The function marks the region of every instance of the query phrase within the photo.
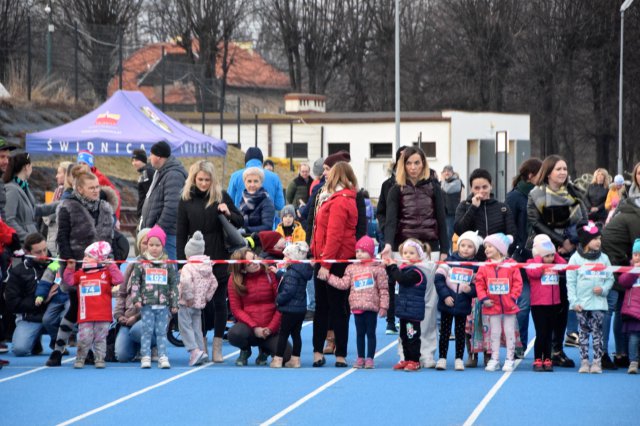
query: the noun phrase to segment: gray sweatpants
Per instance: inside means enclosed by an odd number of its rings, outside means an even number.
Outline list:
[[[178,312],[178,318],[179,330],[186,349],[190,351],[197,348],[203,351],[205,350],[202,328],[202,311],[203,310],[180,305]]]

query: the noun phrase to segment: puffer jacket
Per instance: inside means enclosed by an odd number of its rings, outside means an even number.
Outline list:
[[[281,235],[289,242],[295,242],[306,241],[306,233],[303,227],[299,221],[294,221],[293,226],[293,231],[291,236],[289,237],[286,236],[282,223],[278,224],[276,231]]]
[[[316,259],[346,259],[353,258],[355,254],[356,230],[358,219],[358,210],[356,204],[356,191],[349,189],[343,189],[332,194],[320,207],[315,220],[311,250]],[[328,263],[322,263],[323,267],[329,269],[332,264]]]
[[[472,274],[470,284],[471,290],[469,293],[461,292],[460,287],[461,283],[451,281],[452,274],[457,274],[459,268],[469,271],[475,275],[478,268],[477,266],[457,266],[442,264],[437,267],[434,283],[439,297],[438,306],[438,310],[455,316],[470,314],[472,309],[472,299],[476,297],[476,290]],[[453,262],[472,262],[476,260],[475,258],[467,259],[463,258],[456,251],[445,260]],[[454,306],[449,308],[444,301],[448,297],[454,298]]]
[[[179,295],[179,305],[184,306],[188,306],[197,309],[204,309],[207,302],[211,300],[218,286],[217,280],[213,273],[209,257],[204,255],[198,255],[189,257],[189,262],[195,261],[201,263],[187,263],[181,270],[178,287]]]
[[[176,235],[177,231],[176,229],[178,205],[187,175],[186,171],[183,165],[173,155],[168,158],[166,162],[155,174],[150,188],[142,208],[142,215],[140,219],[140,229],[147,228],[151,228],[157,224],[169,235]]]
[[[480,206],[476,208],[472,203],[473,194],[470,194],[465,201],[460,203],[457,207],[454,228],[455,233],[459,235],[467,231],[478,231],[479,235],[484,238],[489,235],[501,232],[505,234],[515,236],[517,233],[512,213],[507,205],[493,198],[481,201]]]
[[[613,273],[605,271],[592,271],[581,268],[577,270],[567,270],[567,293],[570,306],[570,309],[574,309],[576,305],[580,305],[583,310],[592,311],[598,310],[607,311],[608,309],[607,295],[612,288],[614,280]],[[571,257],[568,263],[570,265],[602,264],[606,266],[611,266],[608,256],[602,252],[596,260],[585,259],[577,250]],[[602,287],[602,295],[597,295],[592,291],[596,287]]]
[[[420,321],[424,320],[425,312],[425,295],[428,283],[428,278],[424,271],[416,265],[402,264],[399,269],[396,265],[391,265],[389,268],[390,277],[399,284],[399,291],[395,299],[395,316],[401,319]]]
[[[529,279],[530,287],[530,306],[543,306],[556,305],[561,303],[560,296],[560,286],[563,285],[562,281],[566,281],[566,273],[563,271],[556,271],[552,270],[553,264],[565,264],[568,262],[557,253],[555,253],[553,263],[547,266],[542,266],[535,268],[526,268],[525,270]],[[543,264],[542,256],[536,256],[526,262],[529,264]]]
[[[261,188],[254,194],[250,194],[245,190],[243,193],[243,199],[239,206],[239,210],[244,218],[244,228],[247,233],[251,233],[269,230],[272,230],[275,213],[274,203],[265,189]]]
[[[346,290],[350,289],[349,298],[349,305],[352,311],[358,310],[367,311],[378,312],[382,309],[386,311],[389,306],[389,289],[388,276],[384,268],[378,264],[370,263],[362,264],[350,264],[346,269],[342,278],[332,274],[327,282],[332,286],[341,290]]]
[[[618,281],[619,285],[626,290],[622,304],[621,313],[625,319],[625,317],[640,321],[640,274],[624,273],[620,275]]]
[[[305,313],[307,309],[306,289],[307,283],[313,275],[313,268],[308,264],[292,264],[280,277],[276,302],[277,307],[279,312],[296,313]]]
[[[143,306],[150,305],[162,305],[171,308],[178,308],[178,293],[177,288],[178,284],[177,273],[173,267],[164,263],[145,263],[135,265],[131,278],[131,295],[133,303],[141,302]],[[155,284],[151,283],[147,284],[146,277],[150,269],[160,269],[166,271],[166,284]]]
[[[230,307],[233,314],[237,321],[244,323],[252,329],[256,327],[265,327],[269,329],[271,334],[275,334],[279,331],[281,320],[281,314],[276,308],[276,302],[278,282],[275,275],[262,269],[257,272],[244,274],[247,293],[243,295],[237,292],[233,283],[233,276],[230,276],[228,284],[228,295]]]
[[[513,315],[519,312],[517,301],[521,294],[523,283],[521,274],[519,269],[514,267],[501,266],[506,263],[516,263],[510,259],[506,259],[503,263],[487,264],[479,267],[476,277],[476,288],[478,299],[483,302],[487,300],[493,301],[493,306],[489,307],[483,305],[482,312],[485,315]],[[490,285],[490,279],[507,279],[509,284],[508,294],[491,294]]]
[[[48,266],[48,263],[40,263],[28,258],[23,258],[22,262],[9,269],[7,277],[4,284],[4,295],[8,312],[15,314],[22,314],[24,320],[32,322],[41,322],[46,307],[45,303],[38,307],[35,305],[35,294],[38,282],[41,278]]]

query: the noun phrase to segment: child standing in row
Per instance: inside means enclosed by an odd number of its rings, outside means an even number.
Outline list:
[[[472,307],[471,302],[476,296],[475,285],[473,281],[473,275],[477,270],[477,266],[450,266],[446,264],[440,264],[436,272],[435,279],[435,285],[439,298],[438,309],[441,314],[439,345],[439,358],[436,365],[436,370],[446,370],[449,341],[452,324],[455,318],[455,358],[454,367],[456,371],[464,370],[463,358],[465,343],[465,324],[467,315],[471,313]],[[458,251],[448,257],[446,261],[461,262],[472,262],[476,260],[476,255],[483,241],[477,232],[467,231],[458,238]]]
[[[207,302],[211,300],[218,286],[218,283],[213,273],[209,256],[205,256],[205,243],[201,231],[196,231],[185,246],[184,251],[188,261],[181,271],[178,291],[179,291],[178,325],[185,347],[190,354],[189,365],[194,366],[207,362],[208,358],[205,349],[205,342],[202,329],[202,312]]]
[[[499,354],[501,335],[504,330],[506,340],[507,356],[502,370],[506,372],[513,371],[515,364],[515,330],[517,326],[516,315],[519,311],[517,300],[522,291],[522,277],[518,268],[510,267],[504,264],[516,262],[511,259],[507,259],[508,249],[513,241],[513,237],[502,233],[488,235],[484,240],[485,254],[489,263],[480,267],[476,276],[476,290],[479,298],[483,305],[482,313],[489,317],[489,321],[491,341],[491,358],[485,367],[485,371],[496,371],[500,370]]]
[[[74,368],[80,369],[84,367],[85,361],[89,349],[93,349],[96,368],[105,368],[105,360],[107,345],[106,340],[112,318],[112,287],[123,283],[124,279],[117,265],[113,263],[105,264],[111,252],[111,246],[106,241],[98,241],[86,247],[81,271],[76,271],[76,260],[68,260],[63,276],[64,281],[74,286],[78,286],[77,294],[78,300],[78,329],[77,352]]]
[[[630,362],[628,369],[628,374],[638,374],[638,367],[639,355],[638,351],[640,343],[640,274],[636,273],[625,273],[620,275],[618,283],[627,290],[624,294],[624,300],[621,311],[623,323],[622,330],[628,337],[628,350]],[[637,268],[640,267],[640,237],[633,242],[631,265]]]
[[[141,318],[143,325],[143,330],[141,338],[141,368],[151,368],[151,341],[155,331],[156,342],[158,350],[158,368],[166,369],[170,368],[166,345],[166,333],[170,310],[174,315],[177,311],[178,296],[177,291],[177,278],[175,268],[165,262],[168,258],[164,251],[166,240],[166,233],[156,224],[147,235],[147,250],[144,254],[144,258],[150,263],[135,264],[131,280],[131,291],[132,299],[136,307],[141,310]]]
[[[605,313],[608,309],[607,296],[612,287],[614,279],[611,272],[582,269],[567,271],[567,289],[570,308],[576,311],[579,323],[579,335],[581,364],[578,373],[602,373],[601,360],[604,351],[602,326]],[[611,266],[608,256],[600,251],[601,245],[601,231],[599,226],[591,221],[584,221],[577,224],[577,230],[580,244],[575,252],[569,260],[569,265],[601,264],[607,266]],[[590,333],[593,340],[593,363],[589,367],[589,337]]]
[[[532,264],[545,264],[550,265],[526,269],[530,284],[530,300],[531,312],[536,332],[536,338],[534,346],[534,354],[533,371],[538,372],[553,372],[553,364],[551,360],[552,352],[552,339],[554,332],[562,334],[564,330],[556,328],[561,327],[562,304],[560,296],[560,280],[565,278],[565,273],[552,269],[551,264],[567,264],[566,260],[559,255],[551,239],[546,234],[540,234],[535,236],[533,243],[532,252],[534,257],[526,262]]]
[[[385,261],[390,265],[389,272],[394,282],[399,283],[399,291],[396,297],[396,309],[395,314],[400,320],[400,337],[404,359],[394,365],[393,370],[403,370],[409,372],[420,370],[421,322],[425,316],[425,296],[428,283],[428,273],[419,266],[418,262],[423,262],[430,257],[430,249],[417,240],[410,238],[400,245],[399,249],[402,259],[412,263],[404,263],[398,268],[392,258]]]
[[[350,289],[349,300],[349,305],[354,315],[357,334],[357,348],[358,356],[353,366],[355,368],[374,369],[374,355],[376,351],[376,337],[377,317],[386,317],[389,301],[388,276],[381,264],[370,262],[352,264],[347,267],[342,278],[330,274],[329,284],[337,289],[344,290]],[[375,255],[375,242],[366,235],[356,242],[356,259],[363,260],[372,260]],[[365,360],[365,337],[368,342]]]
[[[282,314],[279,335],[275,354],[270,364],[270,368],[281,368],[288,341],[290,334],[293,342],[291,357],[283,366],[291,368],[299,368],[302,342],[301,335],[301,329],[305,318],[307,302],[306,297],[306,284],[313,275],[313,269],[309,263],[287,263],[285,272],[279,271],[276,275],[279,281],[276,303],[278,310]],[[307,258],[309,247],[305,241],[299,241],[288,245],[283,251],[285,263],[291,260],[303,260]],[[271,270],[275,271],[276,267],[272,265]]]

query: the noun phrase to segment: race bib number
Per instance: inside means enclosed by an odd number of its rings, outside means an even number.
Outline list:
[[[167,281],[168,272],[166,269],[158,268],[146,268],[145,282],[146,284],[157,285],[167,285]]]
[[[543,274],[541,278],[541,284],[544,285],[559,285],[559,276],[557,272],[553,271],[548,271]]]
[[[354,286],[355,290],[362,290],[374,287],[374,281],[373,274],[369,272],[364,272],[366,273],[362,273],[354,275]]]
[[[505,295],[509,294],[510,290],[510,284],[508,278],[488,278],[488,290],[489,294],[494,295]]]
[[[607,278],[607,274],[606,271],[597,271],[587,270],[584,275],[592,279],[599,279],[603,280]]]
[[[471,269],[465,268],[454,267],[451,269],[450,280],[451,282],[459,284],[470,284],[472,280],[473,275],[473,271]]]
[[[89,280],[81,283],[80,291],[81,297],[85,297],[100,296],[101,294],[101,284],[100,280]]]

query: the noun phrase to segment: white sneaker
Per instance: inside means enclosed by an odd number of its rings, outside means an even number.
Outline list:
[[[143,356],[141,359],[141,365],[140,365],[142,369],[147,369],[151,368],[151,358],[148,356]]]
[[[169,360],[167,356],[160,356],[158,360],[158,367],[161,369],[169,369],[170,367],[170,365]]]
[[[581,361],[581,365],[578,372],[581,373],[589,373],[590,371],[589,359],[584,359]]]
[[[488,362],[486,368],[485,366],[485,371],[493,372],[501,370],[500,369],[500,365],[499,361],[492,359],[491,358]]]
[[[455,370],[458,371],[464,371],[465,367],[464,368],[464,363],[462,359],[458,358],[459,359],[455,359]]]
[[[436,361],[433,359],[427,359],[423,361],[422,362],[422,367],[428,369],[432,369],[436,367]]]
[[[436,364],[436,370],[446,370],[447,366],[447,360],[444,358],[439,358]]]
[[[506,361],[505,359],[504,365],[502,369],[503,372],[511,372],[514,370],[515,366],[515,360],[511,360],[507,359]]]

